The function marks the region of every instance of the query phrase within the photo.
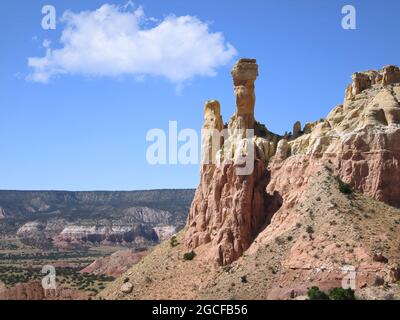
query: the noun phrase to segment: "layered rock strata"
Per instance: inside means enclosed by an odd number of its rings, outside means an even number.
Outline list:
[[[213,243],[213,250],[210,254],[212,260],[218,264],[228,264],[240,257],[253,241],[259,230],[269,222],[268,205],[274,203],[266,193],[265,189],[269,180],[269,174],[266,166],[268,160],[275,152],[278,136],[271,133],[263,126],[256,122],[254,115],[255,96],[254,89],[254,83],[258,75],[258,66],[254,59],[242,59],[234,67],[232,71],[236,101],[236,112],[227,125],[224,125],[221,116],[219,102],[214,100],[206,102],[202,141],[203,159],[201,169],[201,180],[200,185],[196,192],[189,216],[186,243],[189,248],[195,248],[202,244]],[[262,136],[255,136],[253,132],[261,132]],[[218,134],[225,127],[225,134]],[[247,173],[245,166],[251,169]]]
[[[325,119],[307,124],[302,128],[299,122],[295,123],[292,133],[281,136],[269,132],[266,127],[257,122],[254,117],[255,95],[254,83],[258,75],[258,67],[255,59],[240,59],[232,71],[237,110],[227,125],[223,123],[219,102],[215,100],[206,103],[202,141],[203,153],[203,163],[201,167],[201,181],[194,198],[187,223],[186,244],[188,248],[194,249],[203,244],[212,243],[211,259],[219,265],[228,264],[239,258],[252,243],[259,232],[269,224],[274,213],[278,210],[289,209],[297,204],[301,198],[302,190],[306,190],[312,173],[329,163],[333,174],[357,190],[391,205],[400,206],[400,188],[396,187],[400,181],[400,68],[388,65],[381,70],[355,73],[352,78],[353,82],[346,90],[344,103],[335,107]],[[249,164],[249,156],[254,156],[250,162],[254,166],[252,171],[244,174],[238,170]],[[222,130],[224,135],[215,135]],[[255,135],[248,135],[249,130]]]

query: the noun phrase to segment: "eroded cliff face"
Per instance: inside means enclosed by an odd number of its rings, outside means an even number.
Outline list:
[[[325,119],[302,126],[298,121],[294,124],[292,133],[282,136],[269,132],[266,127],[257,122],[254,117],[255,95],[254,83],[258,75],[258,67],[254,59],[240,59],[232,71],[236,101],[236,112],[227,124],[223,123],[220,112],[220,104],[214,100],[206,103],[204,125],[203,140],[203,160],[200,183],[190,210],[185,238],[187,247],[193,249],[203,244],[211,243],[210,258],[219,265],[228,264],[237,259],[249,248],[258,234],[275,228],[267,228],[274,214],[278,213],[271,223],[284,224],[292,208],[299,203],[309,187],[310,177],[320,169],[329,165],[333,175],[338,176],[357,190],[376,199],[396,206],[400,206],[400,188],[396,187],[400,181],[400,102],[400,69],[395,66],[388,66],[380,70],[353,74],[353,82],[346,90],[344,103],[334,108]],[[246,174],[237,172],[247,164],[243,159],[252,154],[254,170]],[[216,138],[215,132],[224,129],[228,133]],[[247,136],[245,130],[253,130],[254,136]]]
[[[281,136],[271,133],[254,118],[254,83],[258,73],[255,60],[241,59],[232,71],[237,106],[235,113],[228,123],[222,122],[220,102],[213,100],[206,103],[202,138],[203,156],[200,182],[190,212],[186,229],[177,234],[176,246],[163,242],[104,291],[100,297],[113,299],[305,299],[309,288],[315,285],[325,291],[342,286],[346,269],[356,272],[353,285],[358,299],[383,299],[400,297],[400,238],[398,234],[400,223],[400,209],[386,203],[399,206],[400,190],[397,185],[400,175],[398,168],[399,103],[400,73],[397,67],[389,66],[381,70],[358,73],[353,76],[353,84],[348,87],[344,103],[333,109],[325,119],[302,126],[298,121],[294,124],[292,132]],[[353,186],[356,191],[348,195],[340,190],[338,177]],[[186,261],[183,255],[194,248],[197,256],[191,261]],[[125,289],[127,276],[133,289],[129,294]],[[241,171],[250,162],[255,166],[250,172]],[[243,129],[254,129],[254,136],[247,136]],[[215,267],[210,267],[210,259],[215,262]],[[160,264],[166,265],[160,273]],[[227,134],[217,135],[222,130]],[[149,285],[148,278],[154,279]]]
[[[347,89],[344,103],[335,107],[324,120],[317,123],[306,125],[304,132],[309,132],[288,142],[289,150],[287,159],[283,161],[275,159],[271,161],[270,166],[273,178],[268,188],[269,192],[278,190],[284,194],[288,194],[287,188],[298,188],[307,181],[306,170],[313,170],[329,161],[333,163],[334,173],[357,190],[386,203],[396,206],[400,206],[400,189],[396,187],[400,181],[400,169],[399,165],[400,157],[400,71],[398,67],[389,66],[381,70],[353,74],[353,83]],[[298,179],[296,183],[290,180]]]
[[[266,128],[255,121],[254,114],[255,97],[254,88],[254,83],[258,75],[258,66],[254,59],[242,59],[235,66],[232,71],[236,101],[236,112],[227,125],[224,125],[220,113],[220,103],[214,100],[206,103],[202,142],[203,160],[200,185],[196,192],[189,216],[186,237],[186,243],[189,248],[195,248],[203,244],[212,243],[213,250],[210,254],[211,259],[218,264],[228,264],[240,257],[250,245],[257,234],[270,220],[269,207],[274,202],[265,191],[270,178],[267,169],[267,160],[273,155],[279,137],[269,132]],[[254,167],[249,174],[240,173],[247,166]],[[247,130],[258,132],[259,136],[249,135]],[[224,127],[226,131],[224,136],[217,135]],[[250,152],[254,153],[254,157],[248,157]]]
[[[62,232],[56,237],[55,241],[58,243],[62,242],[71,243],[84,243],[88,242],[93,243],[136,243],[140,244],[153,241],[154,242],[159,241],[155,231],[152,227],[144,225],[137,225],[129,227],[125,226],[82,226],[76,225],[64,228]]]

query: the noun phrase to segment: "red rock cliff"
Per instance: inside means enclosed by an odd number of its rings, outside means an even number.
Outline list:
[[[400,181],[400,69],[395,66],[388,66],[382,70],[357,73],[353,75],[353,83],[347,89],[344,104],[334,108],[324,120],[304,125],[303,130],[298,122],[294,125],[293,134],[286,134],[282,137],[270,132],[254,118],[255,95],[254,83],[258,75],[258,67],[254,59],[241,59],[232,70],[236,100],[236,112],[227,125],[224,125],[220,113],[220,104],[215,100],[207,102],[205,108],[204,130],[202,138],[203,156],[200,184],[196,192],[189,215],[186,236],[186,245],[193,249],[205,243],[212,243],[211,257],[218,265],[228,264],[237,259],[248,249],[259,232],[269,224],[273,215],[280,207],[289,208],[298,203],[301,193],[308,185],[308,177],[320,167],[329,162],[332,166],[335,174],[358,190],[377,199],[396,206],[400,206],[400,188],[397,187]],[[244,166],[244,156],[253,155],[254,170],[247,174],[238,174],[238,170]],[[245,134],[246,129],[254,129],[255,136],[250,137]],[[224,137],[215,134],[224,128],[228,131]]]

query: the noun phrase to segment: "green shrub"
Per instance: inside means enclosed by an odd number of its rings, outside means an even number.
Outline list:
[[[193,260],[195,258],[196,254],[194,251],[190,251],[192,252],[185,253],[183,256],[184,260],[189,261]]]
[[[329,296],[318,288],[319,287],[313,286],[315,287],[310,288],[307,293],[309,300],[329,300]]]
[[[355,292],[351,288],[345,289],[338,287],[339,288],[334,288],[329,291],[329,295],[322,291],[317,287],[313,287],[309,289],[307,293],[309,300],[355,300]]]
[[[313,227],[311,226],[307,226],[306,231],[308,234],[313,234],[314,232]]]
[[[335,288],[329,291],[329,295],[330,299],[335,300],[355,300],[355,295],[354,290],[353,290],[350,288],[346,289],[340,288]]]
[[[170,244],[172,248],[177,246],[178,245],[180,244],[178,242],[176,236],[173,236],[170,240]]]
[[[150,277],[146,276],[145,281],[147,284],[151,284],[153,281]]]
[[[342,193],[347,195],[352,194],[352,189],[350,185],[344,182],[338,177],[336,177],[337,183],[338,181],[339,191]]]

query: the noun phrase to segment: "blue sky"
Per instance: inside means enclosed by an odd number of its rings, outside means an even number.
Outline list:
[[[0,53],[0,189],[41,190],[125,190],[196,187],[199,181],[199,165],[180,165],[150,166],[146,160],[146,150],[149,145],[145,140],[148,130],[155,128],[168,129],[168,121],[178,121],[178,129],[190,128],[201,130],[204,101],[217,98],[221,102],[224,121],[228,121],[234,110],[234,100],[230,69],[238,57],[256,57],[260,67],[260,76],[256,83],[256,118],[267,125],[270,130],[279,133],[290,131],[294,122],[300,120],[303,124],[326,116],[330,109],[343,101],[345,87],[350,81],[351,74],[356,71],[379,68],[388,64],[400,64],[399,20],[400,2],[396,0],[370,1],[265,0],[233,1],[224,0],[216,1],[144,0],[135,2],[135,6],[142,6],[147,17],[154,17],[161,21],[172,14],[176,17],[187,16],[197,17],[200,22],[209,24],[209,33],[221,32],[223,45],[231,44],[238,54],[213,69],[216,73],[190,76],[180,83],[151,69],[154,65],[143,66],[157,75],[140,77],[132,75],[98,76],[91,74],[58,74],[43,83],[26,80],[33,70],[28,64],[28,57],[44,57],[46,50],[42,45],[45,39],[49,39],[54,50],[62,48],[60,37],[66,25],[58,22],[56,31],[41,29],[42,6],[48,4],[56,6],[58,19],[66,9],[78,13],[84,10],[93,11],[105,4],[123,4],[127,1],[100,1],[96,0],[66,1],[56,0],[3,1],[0,19],[2,46]],[[357,30],[345,30],[341,28],[341,8],[348,3],[356,7],[357,13]]]

